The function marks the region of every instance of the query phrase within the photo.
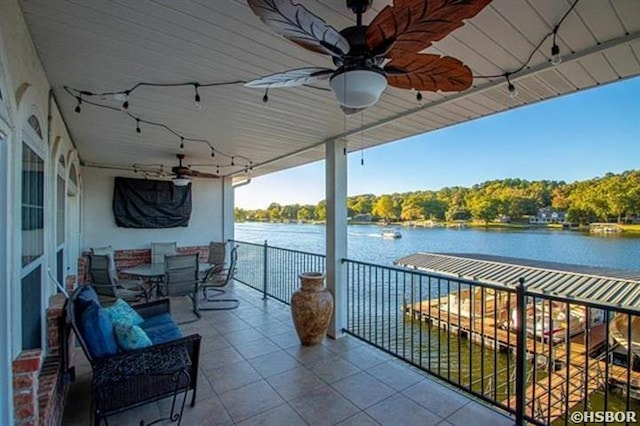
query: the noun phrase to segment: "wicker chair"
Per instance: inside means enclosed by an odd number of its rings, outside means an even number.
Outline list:
[[[89,254],[89,272],[90,284],[96,291],[101,296],[114,299],[121,298],[129,302],[134,302],[143,299],[148,302],[148,294],[147,289],[141,280],[127,281],[120,281],[112,274],[111,259],[109,255],[105,255]]]
[[[199,310],[207,311],[208,310],[230,310],[239,307],[239,300],[230,298],[221,298],[226,292],[222,289],[226,286],[233,280],[236,270],[237,260],[238,256],[237,252],[238,248],[234,247],[231,251],[230,256],[230,264],[228,269],[221,269],[213,268],[207,271],[200,284],[204,300],[197,305]]]
[[[65,304],[66,317],[77,337],[78,341],[91,365],[93,372],[91,402],[91,413],[94,426],[98,425],[109,416],[147,403],[170,397],[175,397],[183,391],[186,402],[186,392],[193,390],[190,405],[195,407],[201,339],[201,335],[196,334],[144,348],[97,358],[92,357],[80,329],[80,313],[77,301],[78,295],[83,291],[83,286],[79,286]],[[145,319],[164,314],[170,314],[170,303],[168,298],[147,303],[131,306]],[[175,421],[180,417],[182,404],[173,404],[169,418]],[[180,415],[173,411],[180,410]]]

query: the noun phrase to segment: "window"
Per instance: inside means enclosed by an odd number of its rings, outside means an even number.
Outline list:
[[[44,162],[27,144],[23,144],[22,179],[22,266],[25,266],[41,256],[44,252]]]
[[[57,184],[56,221],[56,245],[60,245],[64,243],[65,235],[65,205],[66,185],[64,179],[58,176],[57,180]]]

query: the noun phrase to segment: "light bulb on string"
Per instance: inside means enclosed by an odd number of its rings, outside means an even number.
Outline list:
[[[77,103],[77,104],[74,110],[76,113],[80,113],[81,111],[81,106],[80,106],[82,102],[82,98],[80,97],[76,97]]]
[[[268,87],[265,91],[265,93],[262,99],[263,103],[267,103],[269,99],[268,94]]]
[[[560,54],[560,49],[558,45],[554,43],[551,50],[551,63],[555,66],[561,64],[562,60],[562,58]]]
[[[419,91],[417,91],[416,98],[417,101],[421,104],[423,100],[423,96],[421,92]]]
[[[231,157],[231,166],[235,166],[235,157]]]
[[[201,99],[200,95],[198,91],[199,84],[195,82],[194,86],[195,94],[195,99],[194,97],[195,102],[195,106],[196,110],[201,110],[202,108]]]
[[[136,131],[139,135],[141,132],[140,123],[140,119],[136,118]]]
[[[215,149],[213,148],[211,148],[211,157],[214,158],[215,156]]]
[[[220,169],[219,165],[216,165],[216,174],[219,175],[220,173]]]
[[[184,149],[184,137],[180,137],[181,142],[180,145],[180,151],[182,152]]]
[[[562,57],[560,55],[560,49],[557,43],[557,33],[559,29],[559,25],[554,28],[553,33],[553,42],[551,50],[551,63],[555,66],[559,65],[562,61]]]
[[[505,78],[507,82],[507,92],[509,97],[513,99],[517,97],[518,93],[517,89],[514,84],[510,81],[509,74],[505,74]]]

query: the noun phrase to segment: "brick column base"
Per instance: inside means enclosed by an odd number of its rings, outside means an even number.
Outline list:
[[[34,426],[39,423],[38,391],[39,387],[39,375],[42,359],[42,351],[39,349],[25,350],[12,362],[13,375],[14,425]]]

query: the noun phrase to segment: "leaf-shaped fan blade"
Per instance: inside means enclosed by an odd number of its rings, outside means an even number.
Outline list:
[[[312,83],[319,81],[328,79],[334,72],[334,70],[323,68],[308,67],[310,68],[302,68],[274,74],[250,81],[244,84],[246,87],[257,88],[267,88],[290,87],[299,86]]]
[[[255,14],[269,27],[274,31],[301,46],[310,50],[320,53],[340,57],[347,54],[351,48],[348,41],[335,29],[313,14],[302,5],[294,4],[292,0],[248,0],[248,4]]]
[[[470,69],[459,60],[451,57],[427,54],[417,54],[405,53],[403,56],[392,60],[384,68],[389,85],[399,88],[427,91],[436,91],[440,90],[445,92],[464,91],[472,85],[473,77]]]
[[[406,52],[417,53],[427,48],[435,41],[442,39],[456,29],[464,25],[463,20],[472,18],[493,0],[395,0],[393,6],[386,6],[373,20],[367,28],[366,38],[367,46],[373,55],[383,55],[389,58],[398,58]]]
[[[188,173],[184,175],[193,177],[202,178],[219,178],[219,176],[215,174],[211,173],[198,171],[196,170],[190,169]]]

